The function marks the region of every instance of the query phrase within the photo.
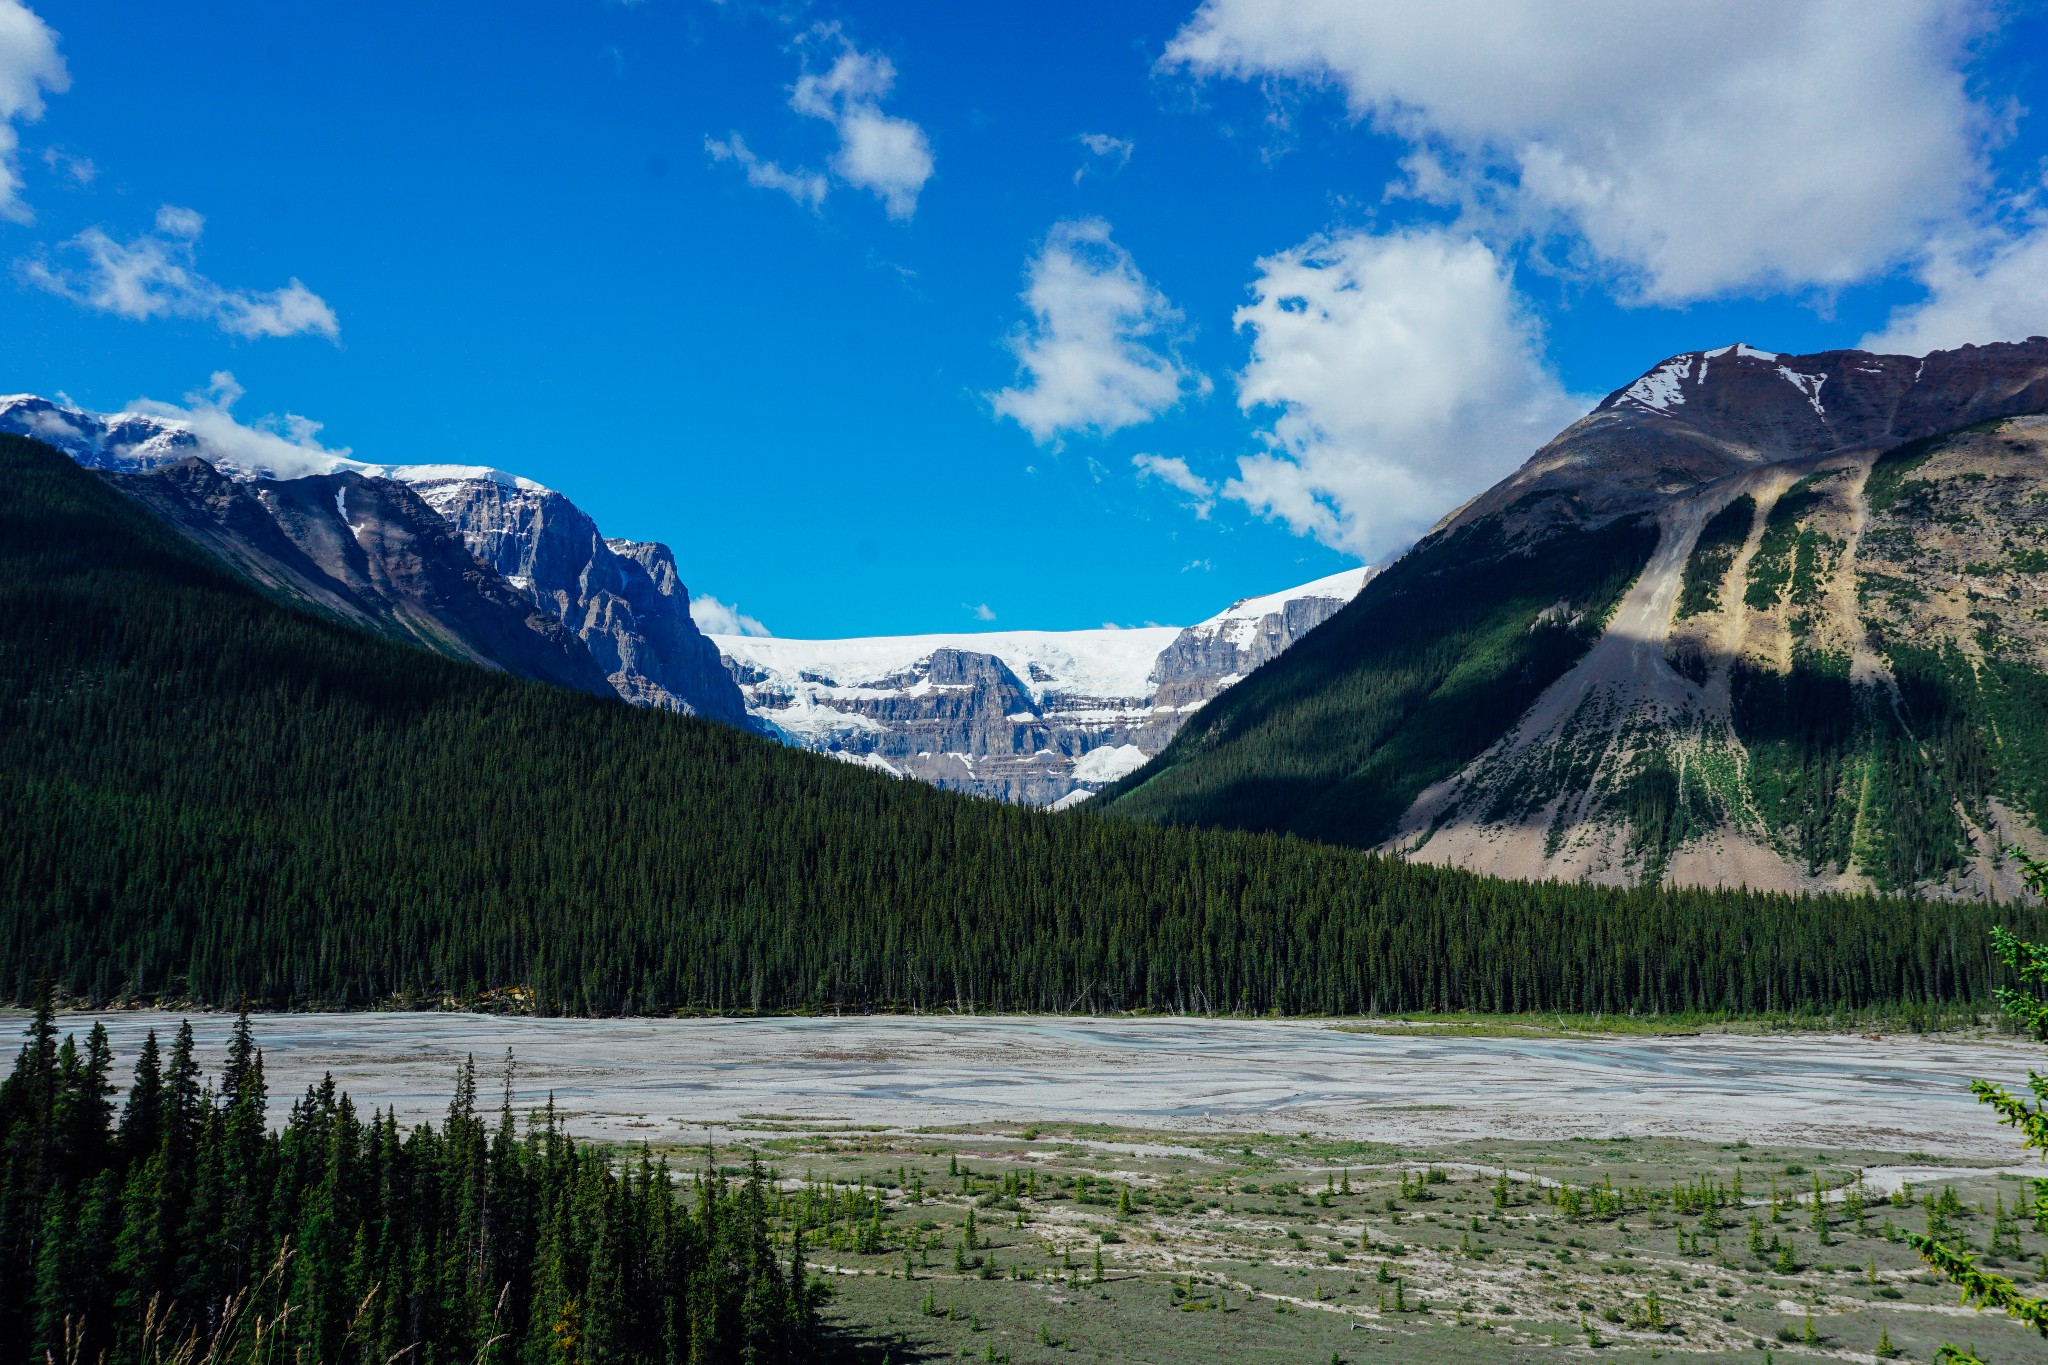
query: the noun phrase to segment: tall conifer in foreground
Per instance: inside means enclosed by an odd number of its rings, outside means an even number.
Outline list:
[[[634,1160],[566,1137],[550,1109],[517,1134],[508,1089],[494,1123],[477,1111],[474,1062],[462,1067],[445,1123],[402,1132],[392,1112],[362,1117],[329,1078],[295,1102],[280,1130],[269,1129],[262,1057],[244,1014],[215,1085],[202,1085],[190,1026],[181,1027],[166,1060],[153,1034],[143,1046],[124,1105],[116,1108],[106,1032],[59,1040],[48,986],[43,987],[13,1072],[0,1085],[0,1365],[40,1365],[47,1360],[122,1365],[198,1360],[213,1365],[295,1360],[307,1365],[379,1365],[399,1358],[422,1365],[706,1365],[807,1360],[816,1336],[813,1292],[798,1249],[785,1259],[775,1248],[764,1172],[729,1183],[710,1165],[690,1189],[644,1154]]]
[[[1977,1256],[1951,1247],[1931,1232],[1907,1237],[1925,1262],[1962,1289],[1964,1303],[1999,1309],[2048,1337],[2048,1298],[2024,1294],[2011,1279],[1980,1269]],[[1993,942],[2001,958],[2016,972],[2020,988],[2002,988],[1995,994],[2001,1009],[2028,1029],[2038,1041],[2048,1042],[2048,944],[2026,941],[2001,930],[1993,930]],[[2001,1123],[2015,1128],[2021,1135],[2023,1149],[2040,1152],[2048,1160],[2048,1077],[2030,1069],[2027,1083],[2035,1098],[2032,1104],[2011,1094],[2005,1087],[1979,1079],[1971,1082],[1972,1093],[1999,1113]],[[2037,894],[2048,897],[2048,864],[2011,848],[2029,887]],[[1946,1342],[1936,1353],[1937,1365],[1986,1365],[1973,1351]],[[2048,1217],[2048,1178],[2032,1181],[2034,1217]]]

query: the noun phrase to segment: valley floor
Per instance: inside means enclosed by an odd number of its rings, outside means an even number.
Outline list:
[[[395,1106],[402,1119],[439,1119],[457,1062],[474,1054],[488,1109],[510,1049],[516,1109],[553,1101],[573,1131],[662,1147],[682,1170],[701,1165],[707,1134],[730,1174],[757,1154],[787,1191],[838,1211],[809,1235],[809,1257],[835,1288],[828,1316],[862,1360],[1339,1361],[1513,1362],[1574,1356],[1628,1360],[1872,1359],[1880,1340],[1923,1360],[1941,1340],[1974,1341],[1990,1360],[2048,1362],[2048,1346],[1998,1316],[1967,1311],[1920,1270],[1902,1233],[1925,1228],[1933,1194],[1955,1188],[1947,1218],[1975,1250],[1990,1246],[2027,1286],[2048,1270],[2048,1235],[1998,1217],[2027,1197],[2015,1145],[1963,1088],[1971,1076],[2018,1082],[2042,1048],[1957,1035],[1449,1036],[1367,1023],[1074,1018],[885,1018],[726,1020],[545,1020],[450,1014],[265,1015],[255,1023],[276,1108],[328,1073],[363,1106]],[[147,1028],[175,1029],[173,1014],[113,1013],[61,1019],[67,1031],[104,1019],[124,1070]],[[202,1061],[216,1063],[232,1021],[196,1018]],[[1721,1190],[1715,1212],[1674,1207],[1668,1192],[1678,1185]],[[1620,1207],[1592,1208],[1595,1189],[1643,1193]],[[1817,1175],[1825,1193],[1821,1227],[1808,1200]],[[1863,1212],[1845,1197],[1860,1175]]]
[[[2018,1085],[2048,1052],[2025,1042],[1950,1034],[1711,1033],[1663,1036],[1488,1036],[1360,1022],[1189,1018],[886,1016],[736,1019],[549,1019],[450,1013],[267,1014],[258,1020],[276,1118],[326,1072],[362,1106],[396,1106],[402,1120],[439,1119],[455,1065],[469,1054],[493,1074],[509,1050],[515,1057],[514,1100],[520,1110],[553,1098],[579,1134],[620,1139],[700,1138],[707,1123],[730,1134],[758,1112],[885,1126],[1082,1122],[1200,1133],[1310,1133],[1337,1140],[1447,1143],[1481,1139],[1545,1141],[1624,1134],[1725,1142],[1741,1139],[1977,1157],[2010,1152],[2009,1135],[1965,1090],[1972,1076]],[[118,1057],[131,1058],[149,1028],[167,1038],[180,1016],[136,1011],[63,1017],[59,1026],[81,1032],[103,1019]],[[202,1058],[221,1054],[233,1020],[220,1015],[194,1018]]]

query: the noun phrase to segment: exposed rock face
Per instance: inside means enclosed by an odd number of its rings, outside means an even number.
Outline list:
[[[1249,599],[1194,627],[1061,632],[1013,632],[817,641],[715,636],[752,713],[779,729],[790,741],[888,772],[999,799],[1055,806],[1072,805],[1144,763],[1215,693],[1269,660],[1340,608],[1370,574],[1360,568],[1269,597]]]
[[[750,725],[743,702],[716,649],[691,620],[688,597],[667,546],[605,539],[592,520],[563,495],[531,482],[486,471],[462,470],[444,476],[414,475],[413,484],[422,498],[454,528],[473,554],[563,623],[585,644],[619,696],[633,703],[690,712],[744,727]]]
[[[139,472],[108,474],[117,484],[195,541],[268,588],[346,622],[485,666],[602,695],[612,690],[589,654],[563,625],[474,559],[446,522],[405,484],[346,471],[291,480],[238,483],[195,456]]]
[[[198,457],[227,478],[206,481],[189,470],[150,499],[154,506],[260,581],[360,624],[374,620],[439,649],[529,676],[583,687],[593,668],[612,692],[629,702],[690,712],[746,728],[756,728],[718,654],[690,617],[689,598],[667,546],[605,540],[588,517],[565,497],[531,480],[475,466],[374,464],[290,451],[291,469],[216,448],[178,420],[145,413],[97,414],[28,394],[0,399],[0,428],[48,441],[90,468],[131,473],[156,470]],[[377,488],[348,486],[347,496],[390,510],[396,527],[425,507],[456,532],[471,558],[466,572],[440,562],[438,549],[421,559],[396,541],[361,541],[349,552],[344,535],[318,514],[294,512],[305,464],[320,464],[319,478],[353,477]],[[509,601],[545,642],[537,655],[524,637],[495,634]],[[270,515],[300,518],[284,540],[315,566],[309,571],[281,548]],[[590,666],[561,664],[556,635],[578,642]],[[408,502],[380,486],[387,483],[413,490]],[[430,563],[440,575],[431,585],[416,575]],[[254,500],[229,496],[234,486],[254,490]],[[428,528],[411,526],[423,545]]]

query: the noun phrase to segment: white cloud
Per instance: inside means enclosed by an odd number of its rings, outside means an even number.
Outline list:
[[[88,158],[76,155],[56,147],[49,147],[42,152],[41,159],[45,165],[75,187],[87,187],[96,177],[99,171],[94,162]]]
[[[996,612],[987,604],[983,603],[969,608],[970,612],[976,620],[985,622],[997,620]]]
[[[83,267],[71,270],[40,255],[17,264],[27,282],[88,307],[132,319],[172,316],[206,320],[232,335],[251,338],[315,333],[336,340],[339,323],[331,307],[294,277],[284,288],[267,291],[234,290],[218,284],[196,271],[196,247],[205,222],[194,210],[167,205],[158,208],[154,229],[122,243],[96,225],[80,233],[62,247],[85,258]]]
[[[790,107],[798,113],[830,123],[839,141],[830,161],[832,176],[841,183],[874,193],[892,219],[906,220],[913,216],[920,192],[935,172],[935,162],[927,135],[916,122],[884,112],[881,105],[897,79],[894,65],[885,55],[861,52],[835,25],[820,25],[803,37],[807,52],[827,48],[831,60],[822,70],[806,69],[791,90]],[[733,160],[745,168],[749,184],[781,191],[815,209],[830,189],[828,177],[820,172],[787,169],[754,156],[736,133],[723,142],[707,138],[705,145],[716,161]]]
[[[1182,316],[1140,272],[1129,253],[1112,241],[1109,223],[1095,218],[1057,223],[1028,269],[1024,299],[1033,320],[1013,334],[1008,343],[1019,364],[1019,383],[989,396],[995,412],[1014,419],[1042,444],[1066,433],[1092,430],[1103,434],[1146,421],[1178,402],[1184,391],[1208,392],[1208,381],[1181,363],[1169,345]]]
[[[1962,67],[1991,7],[1982,0],[1806,0],[1728,0],[1714,5],[1653,5],[1634,0],[1481,0],[1431,5],[1358,4],[1353,0],[1207,0],[1168,46],[1163,62],[1201,74],[1337,85],[1355,114],[1415,146],[1410,192],[1466,207],[1485,206],[1518,231],[1571,233],[1644,301],[1674,302],[1763,287],[1840,286],[1913,258],[1934,230],[1967,212],[1986,180],[1984,149],[1994,122],[1968,92]]]
[[[1239,377],[1239,405],[1247,411],[1278,410],[1266,435],[1269,450],[1239,459],[1239,474],[1224,485],[1221,494],[1342,550],[1370,560],[1404,544],[1453,506],[1497,480],[1584,410],[1543,363],[1539,330],[1515,291],[1506,265],[1479,240],[1443,230],[1413,230],[1379,237],[1360,233],[1317,239],[1259,262],[1254,302],[1236,311],[1235,324],[1252,334],[1251,361]]]
[[[1154,477],[1174,488],[1191,496],[1193,500],[1187,505],[1199,519],[1207,520],[1214,506],[1216,490],[1210,482],[1193,472],[1184,459],[1141,453],[1133,456],[1132,463],[1142,476]]]
[[[716,162],[732,161],[742,166],[748,185],[774,190],[787,194],[799,203],[816,210],[828,194],[829,182],[825,176],[814,172],[790,171],[771,161],[763,161],[750,150],[736,131],[727,140],[705,139],[705,149]]]
[[[69,88],[69,77],[57,45],[57,35],[34,13],[18,0],[0,0],[0,218],[26,222],[31,215],[20,199],[21,182],[17,160],[19,136],[14,124],[38,120],[44,111],[44,93],[60,93]]]
[[[2048,213],[2037,212],[2017,231],[1988,234],[1974,243],[1937,242],[1917,274],[1929,293],[1922,302],[1895,311],[1884,329],[1861,340],[1859,347],[1884,353],[1923,354],[1931,350],[2048,335]]]
[[[358,465],[347,447],[326,448],[319,440],[321,424],[293,413],[266,417],[253,424],[240,423],[230,411],[245,392],[230,371],[214,371],[206,389],[184,395],[182,406],[145,398],[134,401],[127,410],[185,424],[205,448],[209,459],[277,478],[295,478]]]
[[[1078,185],[1092,170],[1106,175],[1114,175],[1128,164],[1135,149],[1134,141],[1100,133],[1082,133],[1077,139],[1095,160],[1083,164],[1074,174],[1074,183]]]
[[[690,612],[694,624],[706,634],[736,636],[771,636],[772,632],[760,621],[708,594],[692,594]]]

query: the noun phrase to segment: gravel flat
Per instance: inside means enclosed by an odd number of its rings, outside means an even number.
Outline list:
[[[896,1127],[1083,1121],[1175,1132],[1295,1132],[1426,1145],[1478,1138],[1544,1140],[1629,1134],[2012,1159],[2011,1138],[1966,1091],[1971,1076],[2019,1085],[2030,1067],[2048,1065],[2048,1050],[2019,1042],[1840,1035],[1476,1038],[1349,1031],[1330,1022],[1046,1017],[872,1017],[724,1020],[563,1020],[434,1013],[263,1015],[255,1021],[278,1114],[326,1072],[362,1106],[395,1106],[402,1120],[433,1118],[445,1110],[455,1064],[474,1054],[486,1103],[495,1108],[507,1049],[515,1055],[514,1104],[522,1110],[553,1097],[576,1131],[601,1137],[697,1139],[708,1125],[741,1130],[766,1116]],[[148,1028],[167,1041],[178,1015],[125,1012],[65,1017],[62,1027],[81,1032],[102,1018],[126,1069]],[[217,1015],[193,1018],[205,1065],[218,1064],[233,1020]]]

